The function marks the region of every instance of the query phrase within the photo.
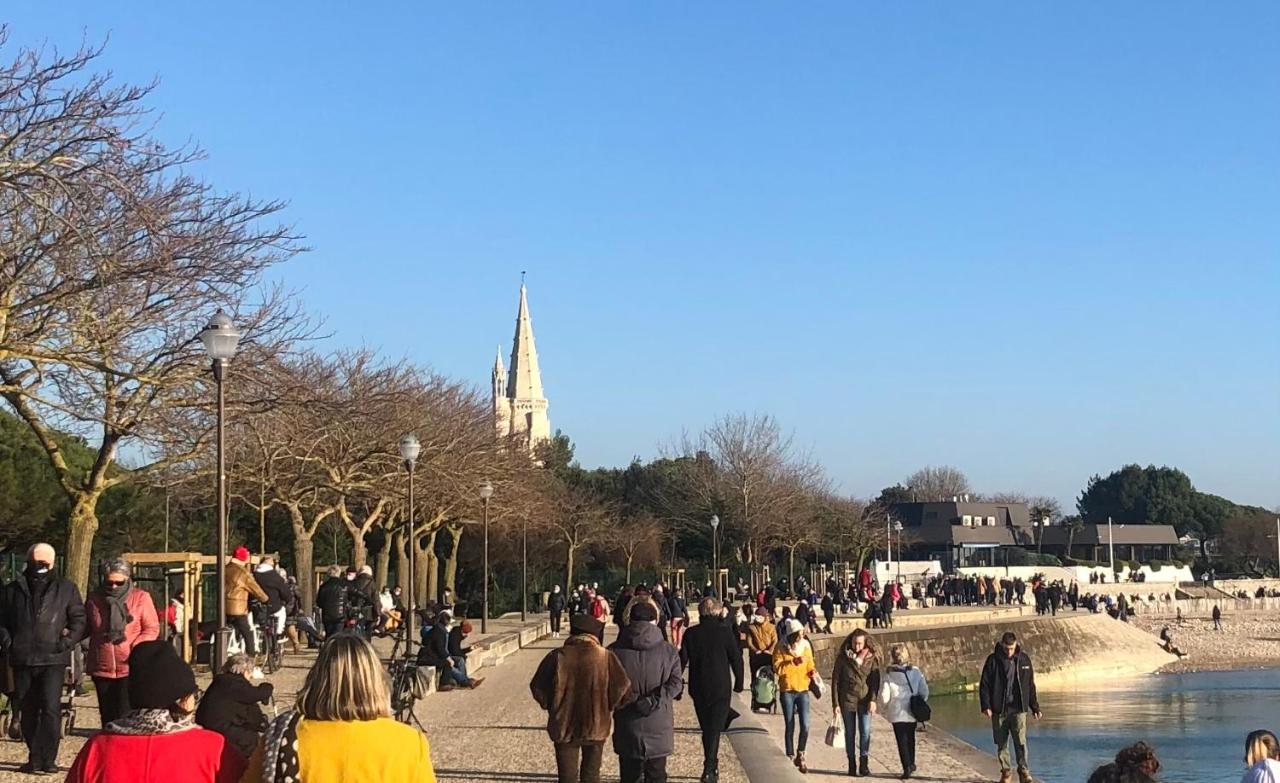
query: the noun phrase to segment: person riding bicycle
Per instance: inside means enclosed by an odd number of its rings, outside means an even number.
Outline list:
[[[261,652],[268,655],[279,645],[279,637],[284,633],[285,617],[285,605],[290,593],[286,580],[276,570],[273,555],[265,554],[261,556],[253,575],[266,597],[266,601],[251,600],[251,608],[255,624],[262,632],[264,648]]]

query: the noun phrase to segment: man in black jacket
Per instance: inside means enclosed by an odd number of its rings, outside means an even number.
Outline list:
[[[692,698],[702,734],[704,761],[701,783],[718,783],[718,753],[721,734],[737,715],[730,707],[733,681],[742,681],[742,656],[733,627],[722,615],[721,601],[709,596],[699,603],[700,621],[684,634],[681,652],[682,661],[688,670],[689,692]]]
[[[462,633],[457,634],[456,648],[461,654],[460,659],[462,663],[455,661],[450,649],[451,633],[453,629],[453,614],[448,610],[439,612],[434,624],[423,630],[422,644],[417,659],[418,665],[433,666],[441,677],[440,691],[452,690],[456,687],[472,689],[478,687],[483,680],[469,677],[465,669],[465,655],[462,651],[461,645]]]
[[[553,638],[559,638],[560,634],[562,615],[566,607],[566,600],[559,585],[555,585],[547,601],[547,606],[550,616],[551,629]]]
[[[340,632],[346,619],[348,583],[342,578],[342,570],[335,564],[328,569],[328,577],[319,590],[316,597],[316,603],[321,612],[321,618],[326,638]]]
[[[1020,783],[1032,783],[1026,740],[1026,715],[1030,711],[1037,720],[1041,717],[1031,660],[1021,648],[1014,632],[1006,632],[987,659],[982,670],[979,691],[982,712],[992,721],[993,735],[1002,771],[1001,783],[1012,783],[1012,766],[1008,748],[1009,738],[1013,738]]]
[[[61,720],[59,701],[66,668],[70,664],[71,650],[85,635],[85,609],[77,586],[53,572],[55,553],[52,546],[40,542],[29,549],[24,574],[5,586],[0,601],[0,650],[7,650],[14,670],[16,697],[21,706],[21,728],[29,753],[29,761],[18,770],[30,774],[56,772]]]

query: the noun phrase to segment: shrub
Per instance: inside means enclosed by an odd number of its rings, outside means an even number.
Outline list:
[[[1159,572],[1165,564],[1162,560],[1154,560],[1149,563],[1149,566],[1152,572]]]
[[[1035,560],[1035,565],[1050,566],[1061,566],[1062,562],[1059,558],[1053,555],[1040,553],[1033,556]]]
[[[1173,559],[1169,563],[1172,567],[1179,569],[1184,567],[1187,565],[1184,561],[1177,559]]]
[[[1141,568],[1141,564],[1136,561],[1132,560],[1128,561],[1127,565],[1130,571],[1136,572]]]

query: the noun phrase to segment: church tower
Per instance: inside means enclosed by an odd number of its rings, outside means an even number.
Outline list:
[[[528,448],[532,449],[552,436],[548,414],[548,402],[544,396],[541,377],[527,297],[527,289],[522,283],[509,369],[503,367],[500,347],[492,374],[492,389],[495,425],[498,436],[503,438],[513,435],[522,436]]]

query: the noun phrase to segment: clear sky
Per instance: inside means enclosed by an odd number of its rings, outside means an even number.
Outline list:
[[[111,40],[104,61],[124,80],[162,80],[152,99],[166,140],[196,139],[211,154],[204,173],[220,187],[290,200],[289,216],[314,249],[280,270],[343,344],[369,344],[485,386],[498,342],[509,353],[521,270],[525,270],[553,425],[572,436],[584,465],[623,464],[728,411],[772,411],[850,493],[872,494],[924,464],[956,464],[980,490],[1054,494],[1069,508],[1088,476],[1134,462],[1181,466],[1201,489],[1255,504],[1280,505],[1280,3],[1271,2],[1029,3],[628,3],[36,2],[6,2],[10,45]]]

